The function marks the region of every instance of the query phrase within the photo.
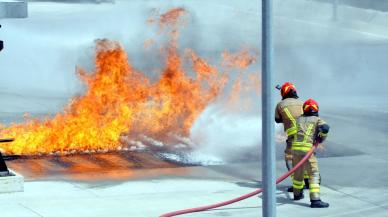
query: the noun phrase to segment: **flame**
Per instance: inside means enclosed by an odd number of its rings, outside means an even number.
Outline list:
[[[252,64],[255,62],[256,62],[256,57],[251,55],[249,50],[246,49],[236,53],[231,53],[227,51],[224,51],[222,55],[223,59],[223,65],[229,68],[246,69]]]
[[[188,136],[190,128],[197,117],[210,103],[214,101],[228,82],[227,76],[201,58],[191,49],[186,50],[185,55],[181,55],[177,50],[178,33],[181,17],[187,13],[183,8],[175,8],[158,17],[159,27],[170,30],[170,38],[165,49],[165,64],[159,79],[152,82],[145,73],[135,69],[129,62],[126,52],[119,43],[104,39],[96,41],[95,71],[89,73],[79,67],[77,71],[78,76],[84,83],[87,90],[83,95],[72,99],[63,111],[51,117],[46,117],[42,119],[34,119],[28,118],[24,124],[14,124],[0,130],[0,136],[5,137],[12,137],[16,139],[12,144],[0,146],[7,154],[23,154],[27,155],[55,153],[62,153],[93,150],[102,150],[106,151],[120,149],[122,144],[120,139],[123,135],[135,139],[142,135],[147,135],[163,140],[171,131],[178,135]],[[252,63],[248,57],[228,57],[244,67]],[[186,58],[192,61],[190,67],[184,67],[182,63]]]
[[[254,103],[258,100],[254,99],[248,95],[252,95],[252,90],[256,96],[260,96],[260,81],[258,75],[261,73],[255,72],[252,74],[248,74],[242,73],[252,64],[256,63],[257,59],[256,55],[252,55],[250,49],[245,49],[235,53],[231,53],[225,50],[222,54],[222,64],[226,69],[231,70],[238,70],[238,74],[233,83],[227,100],[227,104],[232,112],[233,110],[242,111],[248,111],[254,107]]]

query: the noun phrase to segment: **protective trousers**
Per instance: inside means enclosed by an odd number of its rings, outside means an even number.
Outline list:
[[[313,154],[302,166],[295,171],[293,179],[293,188],[294,198],[295,196],[299,196],[303,193],[304,183],[304,171],[306,171],[310,178],[309,179],[310,200],[320,200],[320,191],[319,176],[320,178],[317,159]],[[304,156],[305,155],[297,154],[293,153],[293,159],[292,161],[294,166],[300,162]]]
[[[288,171],[292,169],[292,155],[291,151],[292,143],[292,138],[288,138],[286,141],[286,148],[284,152],[285,152],[285,158],[286,168],[287,166]]]
[[[284,152],[285,152],[285,163],[288,170],[289,172],[292,169],[293,165],[292,161],[293,159],[292,151],[291,150],[293,137],[289,137],[286,141],[286,148]],[[304,173],[304,179],[309,179],[309,176],[306,170]],[[291,178],[293,178],[294,174],[293,175],[292,173]]]

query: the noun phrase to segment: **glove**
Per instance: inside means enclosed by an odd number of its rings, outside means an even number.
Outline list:
[[[328,133],[330,128],[329,125],[325,124],[324,124],[320,126],[319,126],[318,130],[318,134],[316,139],[318,143],[322,143],[325,138],[327,137],[327,133]]]
[[[322,143],[324,139],[324,137],[320,134],[322,133],[319,133],[316,139],[316,140],[318,143]]]

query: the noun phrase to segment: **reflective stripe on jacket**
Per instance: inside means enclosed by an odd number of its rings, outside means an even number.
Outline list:
[[[308,152],[311,148],[316,138],[318,129],[320,125],[321,126],[325,124],[325,123],[322,119],[316,116],[301,116],[296,120],[297,133],[294,135],[291,150],[294,151]],[[325,137],[327,136],[325,135],[320,135]]]
[[[284,130],[287,134],[289,138],[290,137],[297,133],[296,123],[296,119],[302,115],[303,114],[303,110],[302,109],[303,103],[301,100],[293,98],[286,98],[277,104],[275,112],[275,120],[280,120],[284,125]]]

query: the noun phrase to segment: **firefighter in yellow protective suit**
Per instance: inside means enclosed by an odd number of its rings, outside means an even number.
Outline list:
[[[329,127],[318,115],[319,108],[317,102],[312,99],[308,99],[303,105],[303,115],[296,120],[297,132],[294,136],[291,148],[293,166],[299,163],[306,154],[312,147],[314,142],[316,141],[320,143],[326,138],[329,131]],[[302,166],[295,171],[293,179],[293,188],[294,200],[299,200],[304,198],[303,192],[304,184],[303,180],[304,178],[304,172],[306,170],[310,178],[309,183],[311,208],[324,208],[329,207],[329,204],[320,200],[320,178],[317,158],[313,154]]]
[[[282,100],[277,104],[275,112],[275,123],[284,123],[284,131],[286,132],[287,136],[285,152],[285,161],[287,169],[290,170],[292,167],[292,161],[291,146],[293,137],[296,132],[296,119],[303,114],[302,105],[303,107],[303,101],[299,100],[295,86],[291,82],[287,82],[282,85],[280,90],[282,98]],[[306,173],[305,181],[307,189],[309,187],[308,182],[309,178]],[[288,188],[288,192],[293,192],[293,188]]]

